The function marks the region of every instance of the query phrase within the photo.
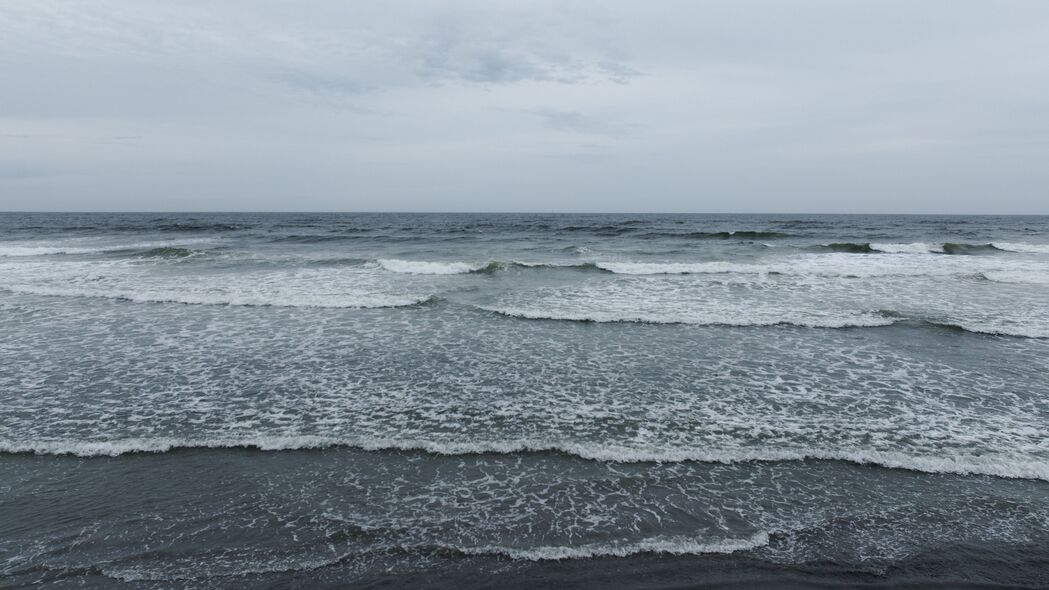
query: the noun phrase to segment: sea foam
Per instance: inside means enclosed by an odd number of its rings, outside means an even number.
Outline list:
[[[748,538],[738,539],[726,539],[710,541],[691,537],[658,537],[631,542],[590,544],[574,546],[538,546],[523,548],[500,546],[486,546],[462,548],[453,548],[460,552],[471,555],[482,555],[491,554],[504,555],[516,560],[536,561],[580,559],[599,557],[624,557],[637,554],[652,553],[679,555],[725,554],[754,549],[768,545],[769,537],[767,532],[761,531]]]
[[[488,263],[446,262],[418,261],[394,259],[380,259],[376,262],[384,269],[395,273],[420,274],[447,275],[452,274],[463,274],[477,271],[485,267]]]
[[[814,460],[836,461],[929,473],[995,476],[1005,478],[1049,480],[1049,459],[998,453],[980,454],[961,453],[930,455],[870,449],[784,448],[750,448],[722,449],[675,447],[634,446],[612,443],[553,442],[526,439],[493,441],[450,441],[364,437],[332,437],[312,435],[275,435],[203,438],[182,438],[170,437],[117,439],[104,441],[58,440],[21,441],[0,439],[0,452],[88,457],[113,456],[135,453],[161,453],[181,449],[253,448],[263,451],[300,450],[344,446],[369,451],[422,451],[437,455],[504,454],[554,452],[594,461],[628,463],[698,462],[730,464],[750,462],[792,462]]]

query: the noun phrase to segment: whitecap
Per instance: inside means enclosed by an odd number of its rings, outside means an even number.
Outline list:
[[[592,443],[522,439],[493,441],[451,441],[365,437],[335,437],[311,435],[273,435],[242,437],[183,438],[172,437],[134,438],[93,441],[85,440],[0,440],[0,452],[88,457],[115,456],[132,453],[159,453],[181,448],[254,448],[265,451],[299,450],[343,446],[369,451],[395,450],[408,451],[423,451],[437,455],[508,454],[527,452],[558,452],[588,460],[625,463],[663,463],[687,461],[728,464],[751,462],[782,462],[816,460],[829,460],[921,472],[995,476],[1004,478],[1049,480],[1049,459],[1001,453],[972,454],[962,453],[930,455],[874,449],[833,449],[810,447],[788,448],[734,448],[718,449],[683,446],[634,446],[604,442]]]
[[[658,537],[631,542],[590,544],[574,546],[541,546],[522,548],[502,546],[488,546],[457,548],[460,552],[471,555],[482,555],[499,554],[518,560],[536,561],[578,559],[598,557],[624,557],[637,554],[648,553],[679,555],[724,554],[754,549],[768,545],[769,537],[767,532],[761,531],[748,538],[738,539],[726,539],[711,541],[689,537]]]
[[[991,244],[997,249],[1021,253],[1049,253],[1049,244],[1014,243],[995,242]]]
[[[395,259],[380,259],[376,262],[384,269],[393,272],[411,274],[432,274],[436,275],[463,274],[479,270],[485,267],[487,263],[447,262],[419,261]]]
[[[944,253],[943,245],[939,243],[870,243],[872,249],[885,253],[914,253],[918,254],[931,253]]]

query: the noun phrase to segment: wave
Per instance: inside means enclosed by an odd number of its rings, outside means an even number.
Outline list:
[[[1026,323],[1006,326],[998,324],[990,324],[971,321],[934,320],[924,319],[916,321],[939,328],[984,335],[1038,339],[1049,339],[1049,329]]]
[[[154,248],[138,253],[137,256],[143,258],[183,258],[193,256],[200,253],[200,251],[194,251],[186,248],[178,247],[168,246]]]
[[[377,264],[382,268],[392,272],[410,274],[428,274],[435,275],[464,274],[479,271],[488,267],[490,263],[446,262],[439,262],[393,259],[378,259]]]
[[[717,261],[715,262],[701,262],[697,263],[677,262],[652,263],[646,262],[594,262],[595,266],[603,270],[617,274],[643,275],[656,274],[695,274],[744,272],[762,272],[763,267],[756,265],[750,265]]]
[[[313,450],[334,447],[353,448],[371,452],[384,451],[418,451],[447,456],[534,453],[556,453],[588,460],[616,463],[661,463],[692,462],[726,464],[757,462],[835,461],[920,472],[994,476],[1003,478],[1049,480],[1049,459],[1025,457],[1000,453],[939,455],[921,455],[903,452],[865,449],[762,448],[715,449],[687,447],[640,447],[610,444],[603,442],[585,443],[530,440],[475,441],[467,442],[409,439],[362,438],[307,435],[275,435],[271,436],[195,438],[130,438],[105,441],[56,440],[20,441],[0,439],[0,454],[68,455],[82,457],[113,457],[127,454],[168,452],[193,449],[255,449],[261,451]]]
[[[612,272],[593,262],[575,263],[554,263],[513,261],[509,262],[491,261],[486,263],[466,262],[446,262],[416,261],[392,259],[380,259],[374,262],[383,269],[393,272],[408,274],[423,274],[440,275],[463,274],[490,274],[500,271],[514,269],[566,269],[586,271]]]
[[[835,243],[825,244],[814,247],[815,250],[848,253],[874,253],[879,251],[874,249],[870,243],[852,243],[846,242],[844,243]]]
[[[551,263],[509,262],[491,261],[484,263],[455,261],[449,262],[419,261],[394,259],[381,259],[374,261],[378,266],[388,271],[406,274],[450,275],[455,274],[491,274],[502,270],[515,269],[565,269],[588,270],[601,270],[596,263],[569,263],[565,264]]]
[[[919,254],[934,253],[943,253],[942,244],[936,243],[872,243],[870,245],[873,250],[884,253],[915,253]]]
[[[502,264],[496,263],[498,268],[513,268],[536,269],[567,269],[585,271],[611,272],[602,268],[596,263],[591,262],[577,263],[551,263],[529,262],[514,261],[508,264]]]
[[[935,319],[910,315],[890,310],[854,312],[843,312],[838,316],[800,315],[796,317],[758,317],[754,315],[738,314],[728,316],[648,313],[631,311],[575,310],[558,311],[548,307],[536,308],[500,308],[482,305],[475,308],[509,317],[530,320],[566,321],[589,323],[637,323],[642,324],[735,327],[741,328],[787,326],[824,329],[876,328],[900,324],[932,327],[984,335],[1039,339],[1049,338],[1049,332],[1043,327],[1027,323],[1021,324],[982,323],[976,320]],[[788,314],[792,310],[783,310],[783,315]]]
[[[637,236],[643,239],[657,239],[666,238],[710,240],[749,239],[774,239],[798,237],[792,234],[774,231],[758,231],[743,230],[739,231],[699,232],[650,232]]]
[[[982,273],[984,279],[997,280],[996,268],[987,267],[991,274],[982,269],[956,264],[937,264],[934,258],[913,260],[905,266],[890,258],[865,258],[862,262],[846,254],[883,252],[884,244],[850,243],[834,243],[814,247],[830,253],[821,255],[811,254],[798,258],[748,262],[714,261],[692,262],[652,262],[616,261],[556,262],[488,261],[484,262],[378,259],[370,264],[391,272],[422,275],[491,274],[505,270],[520,269],[597,271],[628,275],[727,274],[758,275],[802,275],[856,278],[882,276],[976,276]],[[999,282],[1045,282],[1036,273],[1024,272],[1022,268],[1036,268],[1017,262],[999,269],[1006,272]],[[970,250],[951,248],[954,253],[989,251],[978,245],[969,245]],[[915,249],[896,248],[895,252],[910,252]],[[932,245],[920,244],[923,249]]]
[[[21,246],[13,245],[11,246],[0,246],[0,256],[7,257],[22,257],[67,254],[77,254],[98,252],[103,250],[95,248],[72,247],[52,246]]]
[[[942,245],[942,250],[945,254],[954,255],[965,255],[986,254],[1004,251],[990,243],[980,244],[956,243],[947,242]]]
[[[649,553],[679,555],[724,554],[755,549],[769,544],[769,533],[760,531],[748,538],[711,541],[688,537],[659,537],[624,543],[604,543],[573,546],[541,546],[522,548],[499,546],[486,546],[463,548],[452,547],[448,548],[469,555],[502,555],[517,560],[537,561],[579,559],[598,557],[624,557],[632,555]]]
[[[167,303],[191,305],[205,305],[259,307],[347,308],[353,309],[407,307],[432,303],[437,299],[432,295],[416,296],[361,293],[362,294],[342,293],[334,295],[319,295],[311,293],[272,293],[244,291],[220,293],[202,291],[177,293],[163,292],[107,290],[99,289],[41,286],[3,286],[0,290],[18,294],[64,297],[81,297],[109,299],[139,303]]]
[[[494,545],[480,546],[464,546],[447,544],[399,545],[397,550],[414,552],[440,552],[470,556],[499,555],[521,561],[554,561],[600,557],[623,557],[638,554],[699,555],[708,554],[725,554],[761,548],[769,544],[770,536],[766,531],[759,531],[747,538],[706,541],[698,538],[681,536],[657,537],[622,543],[602,543],[573,546],[540,546],[521,548]],[[286,558],[251,564],[238,563],[235,572],[224,568],[218,572],[196,569],[158,570],[140,566],[123,567],[109,566],[98,570],[105,576],[127,582],[146,581],[164,581],[206,579],[220,576],[294,572],[307,572],[334,565],[350,558],[359,558],[372,551],[359,550],[305,558]]]
[[[219,223],[191,222],[184,223],[167,223],[156,225],[148,226],[144,229],[168,232],[228,232],[251,228],[251,225],[241,224]],[[135,229],[139,229],[136,225]]]
[[[1036,284],[1045,285],[1049,285],[1049,273],[1035,273],[1020,271],[985,271],[980,274],[987,280],[1003,283]]]
[[[1049,244],[1012,243],[1007,243],[995,242],[991,245],[1000,250],[1012,252],[1025,253],[1044,253],[1049,254]]]
[[[481,305],[476,308],[485,311],[515,318],[534,320],[551,320],[593,323],[636,323],[659,324],[681,324],[707,326],[748,327],[794,326],[798,327],[819,328],[883,327],[902,321],[902,318],[879,312],[865,312],[836,317],[765,318],[749,317],[712,317],[677,315],[664,316],[660,314],[611,311],[558,311],[549,309],[499,308]]]
[[[127,244],[109,244],[92,246],[73,244],[51,244],[47,245],[25,244],[12,244],[4,245],[0,242],[0,257],[22,257],[103,253],[121,253],[146,249],[156,250],[155,255],[166,249],[183,249],[182,246],[189,244],[213,242],[209,237],[200,239],[188,239],[173,241],[149,242],[143,242]]]
[[[945,242],[947,243],[870,243],[871,248],[876,251],[886,253],[929,253],[963,255],[980,254],[991,254],[999,252],[1032,253],[1049,253],[1049,244],[1010,243],[998,242],[978,244]]]

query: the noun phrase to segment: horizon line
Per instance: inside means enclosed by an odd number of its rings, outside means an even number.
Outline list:
[[[408,211],[388,210],[0,210],[0,215],[7,214],[151,214],[162,215],[185,214],[370,214],[446,215],[652,215],[785,215],[808,216],[826,215],[841,216],[851,215],[874,216],[972,216],[995,217],[1049,217],[1049,212],[1043,213],[944,213],[922,212],[893,213],[879,212],[786,212],[780,211],[758,212],[704,211],[669,211],[665,212],[651,211],[497,211],[463,210],[434,211],[420,210]]]

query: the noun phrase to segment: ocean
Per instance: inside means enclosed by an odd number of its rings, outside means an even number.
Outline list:
[[[730,587],[1049,588],[1049,217],[806,215],[464,214],[74,214],[0,213],[0,589],[43,585],[56,588],[647,588]]]

